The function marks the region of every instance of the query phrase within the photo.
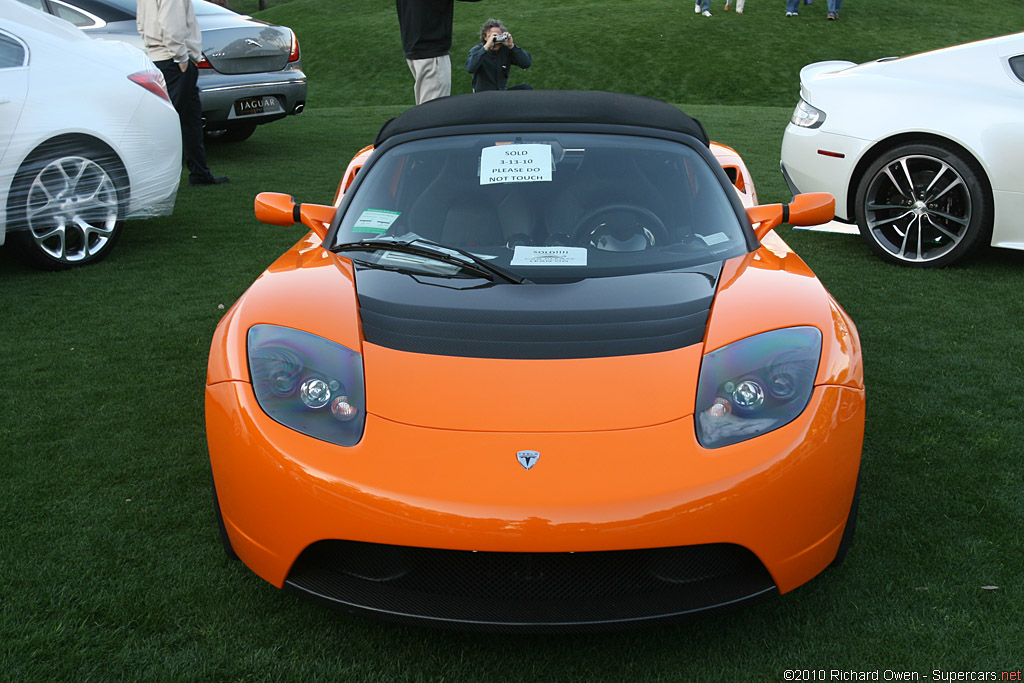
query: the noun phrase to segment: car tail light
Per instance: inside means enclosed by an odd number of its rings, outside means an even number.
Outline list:
[[[802,98],[798,103],[791,117],[791,123],[799,127],[813,129],[821,127],[826,118],[825,112],[811,105]]]
[[[129,79],[147,90],[160,97],[170,103],[170,100],[163,75],[160,71],[150,70],[133,73],[128,76]]]
[[[293,62],[298,61],[300,57],[300,52],[299,43],[296,35],[294,31],[290,29],[291,33],[291,47],[288,62]]]
[[[200,61],[196,64],[198,69],[213,69],[212,65],[209,61],[205,56],[205,53],[201,57]]]

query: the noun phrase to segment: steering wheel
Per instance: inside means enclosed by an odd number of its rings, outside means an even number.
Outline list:
[[[594,235],[600,225],[599,217],[616,212],[624,212],[632,214],[637,220],[634,226],[625,226],[627,230],[632,228],[635,235],[642,235],[645,230],[653,240],[644,238],[646,243],[645,249],[651,246],[667,244],[669,240],[669,233],[663,222],[657,215],[647,208],[627,203],[615,203],[602,206],[588,213],[578,221],[573,233],[573,243],[582,246],[589,246]]]

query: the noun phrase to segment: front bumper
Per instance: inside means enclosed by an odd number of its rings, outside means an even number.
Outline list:
[[[804,414],[787,426],[747,442],[709,451],[696,443],[692,418],[636,429],[581,433],[511,433],[434,430],[400,424],[369,415],[362,442],[348,449],[304,437],[264,416],[246,382],[228,381],[207,386],[207,428],[212,467],[228,537],[237,555],[263,579],[345,607],[410,620],[482,626],[535,627],[642,622],[709,608],[799,586],[823,570],[834,558],[848,516],[858,472],[864,425],[864,394],[860,390],[835,386],[817,387]],[[484,588],[470,590],[466,581],[435,582],[423,577],[461,574],[436,570],[443,564],[511,567],[502,577]],[[559,562],[572,562],[591,588],[568,597],[533,577],[560,573]],[[520,466],[515,453],[526,448],[542,454],[530,471]],[[640,553],[612,562],[616,552],[663,548],[652,559]],[[691,570],[649,571],[667,561],[686,564]],[[524,613],[523,590],[543,596]],[[624,577],[622,567],[639,565],[635,580]],[[706,569],[709,562],[721,568],[712,576]]]

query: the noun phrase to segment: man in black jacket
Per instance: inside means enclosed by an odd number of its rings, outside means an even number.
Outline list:
[[[454,0],[396,0],[396,4],[404,53],[411,72],[415,79],[415,104],[451,94],[451,70],[449,52],[452,44]],[[480,0],[461,0],[474,2]]]
[[[480,32],[481,42],[470,49],[465,65],[465,70],[472,75],[473,91],[506,90],[511,65],[515,65],[523,69],[529,68],[533,62],[531,56],[527,51],[516,45],[513,38],[501,21],[489,18],[483,25]],[[528,84],[519,84],[512,89],[532,89]]]

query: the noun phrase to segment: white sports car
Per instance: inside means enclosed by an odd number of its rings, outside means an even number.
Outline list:
[[[1024,32],[901,58],[884,59],[859,65],[844,61],[818,62],[801,69],[801,97],[782,141],[782,170],[793,193],[825,191],[836,196],[836,219],[858,224],[861,235],[874,252],[884,260],[902,265],[943,267],[961,259],[982,244],[1024,250],[1024,44]]]
[[[181,172],[181,132],[177,114],[169,102],[161,74],[142,51],[121,42],[92,40],[72,25],[11,0],[0,0],[0,244],[7,243],[21,259],[38,268],[57,269],[96,262],[107,256],[119,236],[125,219],[171,214]]]

